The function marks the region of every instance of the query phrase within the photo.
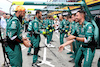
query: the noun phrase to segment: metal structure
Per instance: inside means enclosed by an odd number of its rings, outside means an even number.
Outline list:
[[[65,11],[69,12],[70,10],[69,9],[65,10],[66,9],[62,10],[64,9],[33,9],[30,8],[26,10],[32,10],[32,11],[36,10],[47,11]]]
[[[65,11],[69,13],[71,15],[72,14],[70,8],[69,10],[69,6],[68,9],[64,10],[66,9],[32,9],[30,8],[26,10],[33,11],[38,10],[43,11],[47,11],[48,14],[49,12],[50,11],[64,11],[65,13]]]
[[[77,2],[40,2],[28,1],[14,1],[13,0],[12,5],[41,5],[45,6],[43,5],[54,6],[79,6],[80,4],[80,6],[84,4],[84,2],[83,1],[79,3]]]

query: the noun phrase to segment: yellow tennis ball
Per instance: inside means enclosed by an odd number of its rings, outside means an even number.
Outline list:
[[[65,30],[65,32],[68,32],[68,30]]]
[[[49,31],[52,32],[51,28]]]
[[[54,14],[53,18],[57,18],[56,14],[55,16]]]
[[[45,29],[50,29],[48,27]]]
[[[43,34],[46,34],[46,32],[43,32]]]
[[[55,30],[53,29],[52,29],[53,31]]]
[[[67,34],[70,35],[70,33]]]
[[[50,25],[47,26],[50,27]]]

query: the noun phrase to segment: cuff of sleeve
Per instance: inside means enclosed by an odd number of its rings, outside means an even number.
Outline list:
[[[18,35],[14,36],[10,39],[13,40],[17,37],[17,36]]]
[[[74,38],[73,41],[76,41]]]
[[[88,41],[85,37],[84,39],[84,43],[88,43]]]

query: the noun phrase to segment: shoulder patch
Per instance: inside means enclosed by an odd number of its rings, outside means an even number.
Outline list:
[[[90,29],[93,27],[89,26],[89,30]]]
[[[15,23],[15,21],[12,21],[12,23]]]
[[[15,29],[16,28],[16,24],[15,21],[12,21],[11,28]]]
[[[92,28],[93,27],[89,26],[87,31],[88,33],[92,33]]]
[[[34,27],[37,27],[37,23],[34,23]]]

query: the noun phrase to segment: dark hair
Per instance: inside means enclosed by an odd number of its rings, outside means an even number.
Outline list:
[[[40,13],[40,10],[37,10],[36,13],[36,15]]]
[[[80,10],[76,12],[78,12],[84,14],[84,18],[85,17],[85,13],[86,14],[84,10]]]
[[[71,15],[68,15],[67,17],[68,19],[71,18]]]
[[[75,13],[73,14],[71,14],[75,16],[77,14]]]
[[[49,17],[50,18],[52,18],[51,14]]]
[[[47,18],[49,18],[49,15],[47,15]]]

